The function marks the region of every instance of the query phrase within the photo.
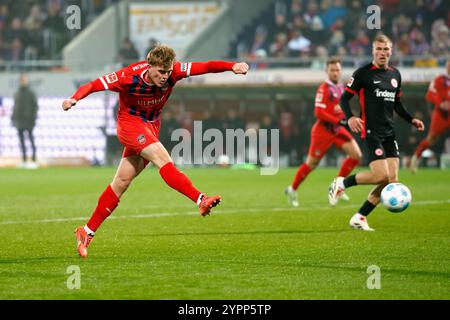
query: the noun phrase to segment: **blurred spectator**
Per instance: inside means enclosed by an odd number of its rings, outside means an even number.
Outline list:
[[[26,31],[22,26],[22,22],[20,18],[14,18],[11,22],[10,28],[7,30],[5,30],[4,41],[4,47],[6,50],[6,59],[17,62],[23,60],[24,55],[25,45],[28,41],[28,35]]]
[[[362,4],[360,0],[352,0],[350,4],[350,7],[345,17],[344,28],[344,34],[346,38],[346,39],[350,39],[356,36],[356,32],[360,29],[354,27],[358,25],[358,24],[361,18],[365,20],[366,18],[365,13],[362,7]]]
[[[36,157],[36,149],[34,140],[33,131],[36,122],[38,107],[36,96],[32,89],[28,85],[28,77],[23,73],[20,77],[20,86],[14,96],[14,104],[12,116],[11,118],[13,126],[18,130],[19,139],[22,153],[23,164],[25,168],[37,168]],[[31,164],[27,162],[27,153],[25,141],[25,132],[27,133],[32,149],[32,160]]]
[[[332,34],[329,43],[329,50],[331,55],[337,54],[338,48],[346,46],[345,45],[345,38],[344,34],[342,30],[334,30]]]
[[[325,70],[326,64],[326,62],[328,58],[328,51],[326,47],[324,46],[317,46],[316,48],[316,52],[315,57],[312,61],[311,66],[312,69],[318,69]]]
[[[298,56],[303,52],[309,52],[311,48],[311,41],[305,37],[302,33],[300,29],[299,29],[294,30],[294,31],[292,39],[288,42],[288,47],[290,51],[290,55],[293,56]]]
[[[150,51],[159,44],[159,41],[154,38],[150,38],[149,40],[149,44],[147,48],[144,53],[143,57],[145,58]]]
[[[445,25],[443,20],[437,20],[433,23],[432,30],[432,53],[436,55],[448,55],[450,51],[450,43],[449,28]]]
[[[123,40],[123,42],[119,51],[119,53],[117,59],[124,66],[136,61],[139,60],[139,55],[134,45],[131,40],[127,37]]]
[[[409,36],[407,33],[400,35],[400,39],[395,42],[394,47],[395,45],[394,55],[398,56],[399,57],[404,57],[409,55],[410,51],[410,45]]]
[[[66,34],[66,28],[63,17],[60,15],[61,8],[58,2],[51,1],[48,6],[48,13],[46,18],[43,23],[44,33],[44,38],[46,43],[48,58],[52,59],[59,58],[61,54],[61,50],[66,42],[67,41]]]
[[[329,1],[322,1],[324,13],[323,12],[322,18],[325,28],[329,28],[340,18],[344,18],[347,12],[347,9],[345,5],[345,1],[343,0],[334,0],[331,5],[324,4],[324,3]]]
[[[281,33],[276,34],[275,39],[271,44],[269,48],[270,56],[273,57],[278,57],[280,58],[287,57],[289,53],[288,50],[287,43],[288,38],[286,33],[281,32]]]
[[[275,15],[275,25],[273,31],[274,34],[285,33],[287,34],[289,30],[287,25],[286,16],[280,13],[279,13]]]
[[[36,60],[43,55],[43,34],[42,29],[45,18],[44,14],[41,10],[39,5],[36,4],[31,7],[29,16],[26,19],[24,23],[24,28],[27,30],[30,37],[30,41],[29,44],[25,50],[25,60]]]
[[[364,30],[359,30],[357,33],[356,37],[352,40],[350,42],[348,47],[349,49],[349,53],[352,55],[356,55],[356,54],[360,55],[361,53],[365,54],[369,54],[371,49],[371,42]]]
[[[410,49],[409,54],[417,56],[428,54],[430,51],[430,46],[427,42],[424,35],[421,31],[416,28],[415,28],[410,32],[409,36],[410,42]]]
[[[250,57],[265,56],[267,56],[268,47],[267,38],[267,30],[265,26],[263,25],[259,25],[256,29],[253,42],[251,46],[249,51]],[[261,52],[264,51],[264,53]]]

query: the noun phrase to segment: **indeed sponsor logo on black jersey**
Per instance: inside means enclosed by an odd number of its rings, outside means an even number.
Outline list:
[[[378,88],[374,90],[376,97],[380,97],[384,98],[384,101],[389,101],[393,102],[395,101],[395,97],[396,93],[395,91],[391,92],[393,91],[383,90],[383,91]]]

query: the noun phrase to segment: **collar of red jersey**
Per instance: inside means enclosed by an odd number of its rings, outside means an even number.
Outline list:
[[[336,84],[334,83],[329,79],[328,78],[325,82],[333,86],[336,86],[340,84],[340,82]]]
[[[154,85],[146,81],[144,74],[149,71],[147,70],[149,69],[145,69],[141,74],[140,77],[141,75],[141,77],[144,82],[145,83],[149,86],[150,86]]]

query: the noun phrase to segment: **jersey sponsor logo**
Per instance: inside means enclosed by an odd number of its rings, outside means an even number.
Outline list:
[[[142,134],[138,136],[137,139],[138,143],[143,144],[146,142],[146,139],[144,134]]]
[[[147,67],[148,64],[146,63],[140,63],[142,64],[137,65],[132,68],[133,71],[135,71],[142,68]]]
[[[348,82],[347,86],[350,87],[351,87],[354,81],[354,77],[351,77],[349,81]]]
[[[397,80],[393,78],[392,80],[391,78],[391,85],[395,88],[397,88],[398,84]]]
[[[109,84],[110,82],[110,84],[118,81],[118,78],[115,72],[113,73],[111,73],[105,76],[106,79]]]
[[[375,151],[375,155],[380,156],[384,155],[383,154],[383,150],[381,148],[377,148]]]
[[[395,101],[395,97],[396,93],[395,91],[392,92],[387,90],[383,90],[383,91],[378,88],[374,90],[376,97],[381,98],[379,97],[384,98],[384,101]]]

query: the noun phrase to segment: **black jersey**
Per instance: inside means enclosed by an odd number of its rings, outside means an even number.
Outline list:
[[[398,70],[392,67],[388,67],[388,69],[381,69],[370,63],[358,69],[354,72],[347,85],[345,90],[353,94],[358,94],[360,99],[361,112],[360,116],[364,122],[364,127],[361,133],[361,137],[365,138],[366,134],[371,135],[375,135],[381,138],[395,135],[393,117],[393,113],[395,106],[395,99],[401,96],[401,76]]]

